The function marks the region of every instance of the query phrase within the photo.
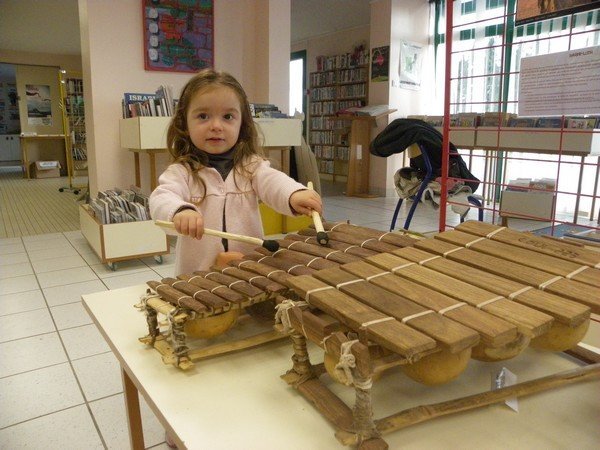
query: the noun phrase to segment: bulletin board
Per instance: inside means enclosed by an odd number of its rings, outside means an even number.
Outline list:
[[[144,36],[144,52],[145,70],[156,71],[196,72],[200,69],[213,66],[214,56],[214,39],[213,0],[142,0]]]

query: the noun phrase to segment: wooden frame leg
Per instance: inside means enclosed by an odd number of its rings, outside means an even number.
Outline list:
[[[292,340],[294,353],[292,357],[293,365],[292,371],[297,374],[299,379],[298,382],[301,383],[302,381],[312,377],[313,375],[312,367],[308,353],[307,345],[305,336],[299,333],[293,332],[290,335]]]
[[[355,380],[355,404],[353,409],[354,425],[356,432],[360,437],[361,441],[381,436],[373,420],[373,413],[371,397],[371,389],[372,381],[369,379],[365,380]]]
[[[130,447],[134,450],[144,450],[145,446],[144,441],[140,410],[138,390],[125,370],[121,368],[126,410],[127,415],[130,441]]]

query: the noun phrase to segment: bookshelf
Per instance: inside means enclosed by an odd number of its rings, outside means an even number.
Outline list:
[[[317,56],[317,71],[310,74],[309,135],[309,143],[315,154],[319,168],[319,172],[322,178],[334,181],[347,181],[350,162],[351,121],[341,120],[336,115],[347,108],[366,106],[368,97],[369,55],[364,46],[358,46],[353,52],[334,56]]]
[[[61,192],[66,189],[71,190],[77,194],[80,188],[86,187],[86,185],[78,185],[75,180],[88,175],[88,169],[83,90],[83,81],[80,73],[72,72],[60,70],[60,83],[65,141],[67,166],[67,172],[69,179],[69,188],[64,188],[59,189]]]

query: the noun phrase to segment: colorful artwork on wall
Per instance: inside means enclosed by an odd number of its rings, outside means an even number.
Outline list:
[[[155,71],[196,72],[201,69],[213,66],[214,56],[214,42],[213,0],[142,0],[144,28],[144,53],[145,69]]]
[[[381,47],[373,48],[371,58],[371,82],[381,82],[388,81],[389,77],[389,56],[390,46],[383,46]]]

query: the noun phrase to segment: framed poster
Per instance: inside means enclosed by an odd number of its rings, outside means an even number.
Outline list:
[[[383,46],[383,47],[372,48],[371,69],[371,82],[383,82],[389,80],[389,56],[390,46]]]
[[[518,0],[517,3],[515,25],[520,25],[536,21],[552,18],[596,8],[600,8],[600,0]]]
[[[144,52],[145,70],[159,71],[196,72],[201,69],[213,66],[214,58],[214,41],[213,0],[142,0],[144,36]]]
[[[401,88],[415,90],[419,90],[421,83],[422,50],[422,46],[418,44],[406,42],[402,42],[400,47],[399,70],[399,83]]]
[[[28,125],[37,125],[52,126],[52,104],[49,85],[40,85],[26,84],[26,100]]]

